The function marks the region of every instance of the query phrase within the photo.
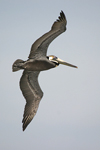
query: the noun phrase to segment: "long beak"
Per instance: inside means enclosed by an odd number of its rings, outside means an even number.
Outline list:
[[[62,60],[58,58],[55,60],[60,64],[66,65],[71,67],[78,68],[77,66],[73,65]]]

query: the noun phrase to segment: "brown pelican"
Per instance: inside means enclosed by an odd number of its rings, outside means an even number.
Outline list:
[[[51,55],[50,56],[46,56],[48,47],[51,42],[58,36],[62,33],[65,32],[66,28],[67,20],[62,10],[60,13],[60,15],[56,21],[53,24],[50,31],[45,34],[35,41],[32,46],[31,49],[27,62],[19,59],[15,61],[12,67],[13,72],[17,71],[21,69],[24,69],[23,74],[20,80],[20,88],[24,97],[25,97],[26,101],[26,103],[24,111],[22,123],[23,123],[23,131],[25,130],[28,125],[32,120],[36,113],[41,99],[43,95],[43,93],[39,85],[38,80],[38,76],[40,72],[41,71],[50,69],[55,67],[59,65],[60,64],[66,65],[72,67],[77,68],[77,66],[75,66],[64,61],[60,59],[55,56]]]

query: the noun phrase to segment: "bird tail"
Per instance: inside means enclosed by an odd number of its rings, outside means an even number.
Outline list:
[[[13,63],[12,68],[13,73],[14,72],[17,71],[24,68],[20,67],[23,65],[24,61],[20,59],[18,59]]]

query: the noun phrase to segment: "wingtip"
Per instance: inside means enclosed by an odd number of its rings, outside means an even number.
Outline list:
[[[24,130],[26,129],[22,128],[23,132],[24,132]]]
[[[62,9],[60,13],[64,12],[62,11]]]
[[[60,15],[61,15],[65,16],[64,12],[61,10]]]
[[[67,20],[65,15],[63,11],[61,9],[60,16],[58,18],[60,19],[56,21],[61,21],[59,20],[64,21],[65,21],[67,25]]]
[[[27,126],[24,126],[24,123],[22,127],[23,132],[24,132]]]

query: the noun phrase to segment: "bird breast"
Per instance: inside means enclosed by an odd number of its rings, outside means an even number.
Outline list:
[[[47,59],[48,60],[32,60],[34,61],[30,60],[32,61],[28,60],[24,65],[23,68],[29,71],[41,71],[50,69],[56,67],[55,63],[52,62]]]

